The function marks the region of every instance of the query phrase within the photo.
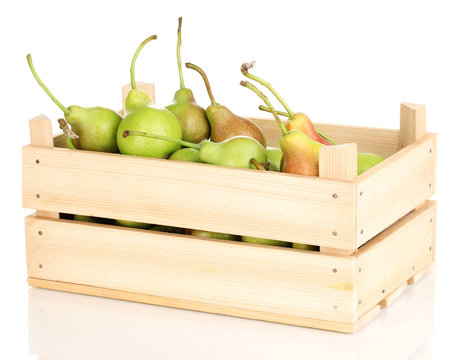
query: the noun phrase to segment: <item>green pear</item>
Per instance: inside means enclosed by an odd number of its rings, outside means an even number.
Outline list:
[[[74,215],[74,220],[77,221],[87,222],[92,223],[96,223],[98,222],[98,218],[91,216],[79,215],[75,214],[77,215]]]
[[[319,246],[303,244],[299,243],[292,243],[292,247],[296,249],[306,250],[313,251],[319,251]]]
[[[177,50],[177,57],[180,79],[180,89],[175,93],[173,101],[170,105],[166,106],[167,109],[173,113],[181,125],[183,140],[195,143],[198,143],[210,136],[210,126],[206,116],[205,110],[197,104],[191,90],[185,87],[180,53],[181,39],[181,33],[182,17],[179,18]]]
[[[185,234],[186,229],[182,228],[170,226],[156,225],[153,226],[148,229],[151,230],[162,232],[172,233],[181,234]]]
[[[215,232],[205,231],[200,230],[188,229],[187,232],[188,235],[200,237],[211,238],[219,239],[236,241],[240,241],[241,237],[237,235],[233,235],[229,234]]]
[[[237,136],[218,143],[206,140],[202,141],[200,144],[196,144],[164,136],[136,131],[126,130],[123,136],[128,137],[132,136],[137,137],[145,137],[169,141],[194,149],[199,150],[199,157],[200,161],[210,164],[227,166],[239,168],[256,169],[251,160],[254,159],[259,163],[267,163],[266,149],[257,141],[251,137],[243,136]]]
[[[283,153],[281,149],[273,147],[267,147],[266,150],[269,166],[269,170],[272,171],[280,172],[280,168],[281,160]]]
[[[291,242],[267,239],[263,238],[246,236],[241,236],[243,242],[251,243],[265,245],[277,246],[284,247],[289,247],[291,246]]]
[[[264,147],[266,147],[266,140],[260,127],[253,121],[247,118],[239,116],[233,113],[226,107],[216,102],[211,91],[210,83],[204,71],[196,65],[190,63],[186,63],[186,67],[197,71],[202,77],[205,83],[208,94],[212,104],[206,109],[206,113],[211,129],[211,140],[215,142],[221,142],[232,137],[239,136],[248,136],[257,140]]]
[[[126,227],[130,227],[142,229],[148,229],[153,226],[151,225],[153,224],[139,222],[133,221],[123,220],[117,219],[115,220],[116,224],[118,224]]]
[[[358,170],[358,176],[366,171],[379,163],[385,159],[380,156],[372,153],[358,153],[358,166],[357,164]]]
[[[73,132],[79,137],[71,145],[83,150],[99,151],[104,152],[118,152],[116,136],[117,130],[122,118],[116,111],[102,107],[94,107],[86,108],[75,105],[70,106],[67,108],[53,96],[50,91],[38,76],[33,65],[31,55],[27,54],[27,59],[30,69],[37,82],[58,107],[63,111],[66,122],[71,125]]]
[[[200,151],[196,149],[188,148],[183,148],[173,153],[169,158],[169,160],[185,161],[190,162],[202,163],[202,162],[199,157]]]
[[[148,132],[178,139],[182,139],[182,129],[180,124],[174,115],[166,109],[157,107],[152,104],[147,94],[136,89],[135,74],[135,63],[140,51],[148,42],[157,38],[157,36],[153,35],[144,40],[137,49],[133,57],[130,70],[131,76],[131,83],[132,89],[129,93],[126,100],[126,106],[127,114],[121,121],[117,131],[117,142],[119,149],[122,154],[160,158],[164,158],[179,149],[180,145],[171,142],[149,138],[135,137],[127,138],[123,136],[124,132],[128,129],[138,131]]]

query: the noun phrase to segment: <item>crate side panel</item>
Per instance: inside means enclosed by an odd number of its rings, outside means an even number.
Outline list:
[[[312,177],[232,168],[202,164],[172,162],[165,160],[55,148],[49,149],[27,146],[23,150],[23,206],[29,208],[128,220],[236,234],[348,249],[354,248],[354,196],[355,184]]]
[[[27,219],[26,234],[28,273],[29,277],[73,283],[158,296],[275,313],[285,315],[352,323],[355,317],[353,302],[353,258],[321,255],[319,253],[234,242],[205,239],[161,233],[145,230],[134,230],[112,226],[82,223],[64,220],[49,220],[32,216]]]
[[[405,215],[434,194],[435,190],[436,170],[436,134],[427,134],[416,142],[408,146],[368,171],[356,178],[357,182],[357,245],[360,246]]]
[[[353,143],[357,143],[359,152],[369,152],[378,154],[384,157],[388,157],[400,150],[400,135],[399,130],[343,125],[339,125],[316,123],[314,125],[316,129],[322,132],[334,140],[339,144]],[[281,132],[275,120],[259,118],[252,118],[256,123],[260,125],[267,139],[269,146],[274,146],[279,147],[279,140],[281,136]]]
[[[415,274],[432,262],[432,250],[435,228],[433,220],[436,212],[436,203],[428,200],[422,207],[407,216],[362,247],[357,253],[357,276],[358,302],[358,316],[360,316],[370,308],[375,305],[405,283]]]

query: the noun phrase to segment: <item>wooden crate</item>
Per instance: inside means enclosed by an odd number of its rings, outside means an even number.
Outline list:
[[[318,128],[345,145],[322,148],[320,156],[320,177],[311,177],[95,152],[66,150],[63,135],[52,136],[50,120],[42,115],[30,121],[32,143],[23,147],[23,206],[37,211],[26,218],[26,243],[29,284],[33,286],[230,315],[353,333],[371,319],[403,291],[430,269],[434,260],[436,203],[426,200],[434,194],[436,171],[436,135],[425,132],[425,106],[402,103],[400,130],[316,124]],[[320,246],[320,252],[266,246],[59,219],[59,213],[80,214],[283,240]],[[356,177],[356,150],[375,152],[387,158],[384,162]],[[270,145],[278,145],[279,131],[274,120],[256,119],[263,129]]]

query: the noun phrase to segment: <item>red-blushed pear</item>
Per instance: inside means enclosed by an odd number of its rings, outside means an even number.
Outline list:
[[[262,146],[266,147],[266,139],[260,127],[256,123],[249,119],[235,114],[226,107],[216,102],[212,93],[209,81],[204,71],[196,65],[190,63],[186,63],[185,66],[198,72],[203,78],[211,103],[206,110],[206,114],[211,128],[211,140],[218,143],[236,136],[248,136],[257,140]]]
[[[319,176],[319,149],[325,145],[316,142],[300,131],[295,129],[288,131],[282,122],[267,98],[261,91],[248,81],[241,81],[241,85],[248,88],[256,93],[267,105],[273,114],[282,132],[282,136],[280,139],[280,147],[283,153],[283,158],[281,161],[281,172],[310,176]]]
[[[308,136],[315,141],[325,145],[333,145],[333,143],[323,137],[317,132],[308,116],[303,113],[299,112],[295,113],[292,110],[282,98],[268,82],[254,75],[249,73],[249,71],[255,64],[255,62],[241,64],[241,70],[242,74],[247,77],[253,80],[258,82],[268,88],[284,107],[287,111],[289,118],[285,124],[285,126],[288,131],[296,129],[304,133]],[[264,107],[259,107],[260,110],[269,111],[269,109]]]

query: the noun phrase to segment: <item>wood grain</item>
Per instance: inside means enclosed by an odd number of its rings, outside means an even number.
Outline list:
[[[434,236],[434,225],[430,220],[434,215],[436,210],[435,201],[427,201],[423,206],[380,234],[376,238],[359,249],[355,254],[357,266],[357,286],[358,306],[358,316],[362,316],[366,311],[390,294],[433,261],[431,248]]]
[[[288,174],[231,168],[227,167],[183,162],[181,163],[159,159],[56,148],[48,149],[25,145],[23,149],[23,206],[27,208],[120,219],[227,233],[260,237],[293,242],[347,249],[354,249],[354,183]],[[39,156],[41,160],[40,167],[36,167],[35,160]],[[41,194],[41,198],[35,198],[37,193]]]
[[[429,133],[415,142],[390,157],[354,179],[357,184],[357,218],[356,235],[358,247],[389,226],[429,198],[435,193],[436,167],[436,135]]]
[[[53,148],[54,144],[53,136],[52,131],[52,126],[51,122],[49,118],[42,114],[30,120],[29,119],[30,138],[30,142],[32,145],[49,148]],[[37,210],[39,216],[54,218],[59,218],[59,214],[57,211]],[[35,166],[38,167],[41,165],[39,156],[34,159]],[[41,196],[40,192],[38,192],[33,196]],[[23,184],[25,179],[23,173]]]
[[[26,237],[28,273],[29,277],[80,284],[130,292],[206,303],[212,306],[229,306],[255,311],[341,322],[354,322],[356,315],[353,311],[353,258],[322,255],[314,252],[220,240],[215,240],[104,225],[91,224],[65,220],[49,220],[31,216],[27,218]]]
[[[400,144],[400,130],[356,126],[327,124],[315,123],[314,126],[334,140],[339,144],[352,143],[357,143],[359,152],[366,152],[375,153],[385,158],[392,155],[401,149]],[[268,142],[268,146],[272,146],[279,147],[279,140],[281,136],[281,132],[274,119],[264,118],[252,118],[262,129]]]
[[[426,109],[425,105],[421,105],[408,103],[400,103],[400,146],[403,148],[411,144],[426,134]]]

